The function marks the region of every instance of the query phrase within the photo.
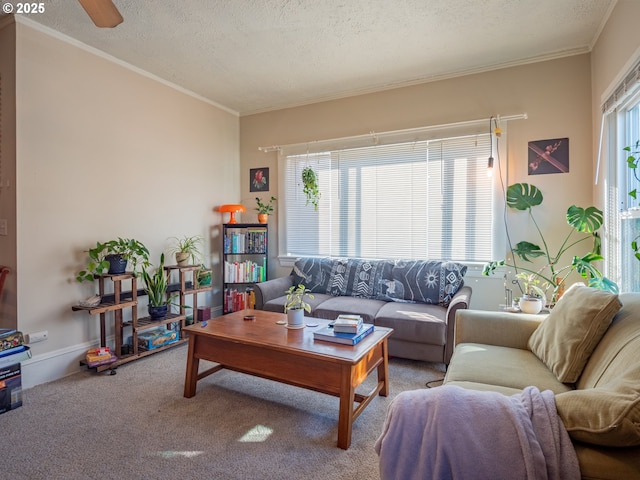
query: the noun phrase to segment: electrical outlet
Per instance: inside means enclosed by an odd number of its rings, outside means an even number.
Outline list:
[[[30,344],[44,341],[48,339],[48,331],[41,331],[39,332],[35,332],[28,335],[28,342],[26,343]]]
[[[5,219],[0,219],[0,235],[4,236],[8,235],[7,220]]]

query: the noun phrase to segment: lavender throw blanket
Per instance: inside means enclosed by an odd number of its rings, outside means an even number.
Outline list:
[[[521,394],[506,396],[496,392],[474,391],[451,385],[446,385],[437,388],[402,392],[391,403],[381,435],[376,442],[375,449],[379,455],[381,480],[471,479],[475,480],[554,479],[581,479],[576,454],[567,432],[556,412],[554,393],[548,390],[541,393],[536,387],[526,387]]]

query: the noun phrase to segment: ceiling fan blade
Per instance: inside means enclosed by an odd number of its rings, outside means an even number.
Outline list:
[[[78,0],[96,26],[104,28],[112,28],[123,22],[123,18],[120,13],[111,0]]]

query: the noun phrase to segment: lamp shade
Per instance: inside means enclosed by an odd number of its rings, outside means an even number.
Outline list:
[[[246,208],[240,204],[224,204],[219,207],[218,211],[225,213],[230,213],[230,220],[226,223],[233,224],[238,223],[234,216],[236,212],[246,212]]]

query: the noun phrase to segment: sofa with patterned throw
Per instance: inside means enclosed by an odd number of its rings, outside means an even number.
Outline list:
[[[373,260],[349,258],[324,258],[301,258],[297,260],[290,275],[267,281],[256,285],[256,308],[283,313],[286,300],[285,291],[292,285],[304,284],[313,294],[315,298],[307,300],[312,309],[309,316],[332,320],[341,314],[357,314],[363,317],[364,322],[395,329],[388,342],[390,356],[448,364],[453,350],[453,332],[455,311],[468,308],[472,290],[463,283],[467,267],[456,262],[419,260]]]

